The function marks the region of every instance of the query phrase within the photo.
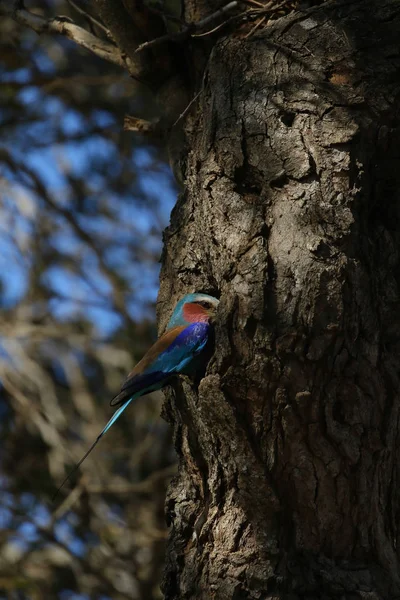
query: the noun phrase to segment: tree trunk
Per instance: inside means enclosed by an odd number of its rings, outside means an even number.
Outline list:
[[[221,297],[214,356],[198,388],[185,379],[168,399],[165,413],[175,426],[175,444],[180,457],[179,473],[170,486],[166,509],[171,527],[164,590],[166,600],[299,598],[384,599],[400,596],[398,459],[400,340],[399,294],[400,174],[399,106],[400,90],[399,64],[400,8],[398,0],[352,2],[332,2],[302,14],[287,17],[245,38],[236,34],[217,43],[210,58],[199,108],[187,127],[189,146],[185,189],[175,209],[166,236],[159,309],[164,321],[174,300],[190,291],[204,291]]]

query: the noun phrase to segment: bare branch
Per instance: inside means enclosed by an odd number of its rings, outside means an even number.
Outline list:
[[[15,21],[22,25],[30,28],[40,35],[44,33],[56,33],[64,36],[70,39],[80,46],[90,51],[103,59],[113,63],[125,69],[126,65],[117,47],[105,41],[98,38],[84,29],[80,27],[65,17],[54,17],[53,19],[47,20],[22,8],[15,7],[15,8],[0,4],[0,14],[5,14],[12,17]]]
[[[73,9],[83,16],[88,22],[91,26],[91,30],[93,31],[93,26],[95,26],[102,30],[111,41],[113,41],[112,38],[111,33],[104,25],[104,24],[90,14],[77,4],[74,0],[67,0],[69,4],[73,7]]]
[[[113,305],[124,317],[129,322],[133,321],[127,309],[123,292],[119,286],[119,281],[117,275],[107,265],[102,254],[101,250],[91,237],[68,210],[58,205],[48,193],[45,186],[35,172],[24,164],[14,159],[8,151],[3,148],[0,152],[0,158],[16,172],[20,171],[29,177],[33,183],[36,191],[48,207],[63,217],[73,230],[79,237],[94,253],[98,261],[99,267],[101,271],[110,283],[113,289]]]
[[[185,117],[185,116],[190,109],[193,104],[199,97],[203,91],[203,85],[201,89],[195,96],[194,96],[188,104],[185,109],[179,116],[176,120],[173,125],[174,128],[180,120]]]
[[[175,73],[175,67],[171,58],[166,52],[161,56],[151,53],[136,54],[136,47],[149,38],[158,37],[159,33],[164,31],[165,27],[161,19],[147,10],[145,3],[134,0],[128,3],[121,0],[95,0],[94,4],[103,22],[111,32],[114,40],[126,58],[126,65],[131,76],[147,85],[152,89],[158,89],[161,82],[167,78],[168,74]]]
[[[256,30],[258,29],[263,25],[267,18],[266,16],[265,16],[261,18],[245,36],[244,39],[246,39],[255,33]]]
[[[144,134],[150,134],[159,136],[161,134],[166,133],[160,125],[160,121],[150,121],[130,115],[125,115],[124,122],[124,130],[138,132]]]
[[[176,42],[181,41],[189,37],[203,37],[212,34],[233,21],[240,21],[244,16],[252,20],[259,17],[262,18],[251,31],[251,35],[266,21],[266,16],[275,13],[281,8],[287,5],[287,0],[277,3],[273,0],[263,4],[255,0],[233,0],[212,14],[197,22],[188,24],[180,31],[176,33],[167,34],[143,43],[137,47],[136,52],[138,52],[171,41]],[[227,13],[238,7],[241,3],[254,5],[260,8],[254,9],[249,9],[231,17],[206,32],[196,33],[202,30],[205,26],[221,17]]]
[[[169,41],[180,41],[192,35],[196,31],[200,30],[211,22],[217,19],[237,7],[239,3],[237,0],[233,0],[212,14],[197,22],[186,25],[184,29],[178,33],[168,34],[154,39],[141,44],[137,47],[136,52],[139,52],[145,49],[147,49]]]
[[[89,493],[94,494],[116,494],[120,495],[127,494],[150,494],[154,489],[154,485],[161,480],[169,478],[176,474],[177,469],[176,464],[171,464],[154,472],[142,481],[134,483],[128,483],[124,485],[119,485],[111,484],[106,485],[98,484],[90,484],[86,486]]]

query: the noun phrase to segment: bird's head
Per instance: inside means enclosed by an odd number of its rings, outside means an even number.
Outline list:
[[[185,325],[197,322],[208,322],[212,321],[219,303],[219,300],[212,296],[200,293],[193,293],[185,296],[178,302],[168,324],[168,329],[177,326]]]

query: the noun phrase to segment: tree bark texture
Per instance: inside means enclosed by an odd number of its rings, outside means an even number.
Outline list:
[[[159,308],[162,328],[176,299],[190,291],[205,291],[221,298],[216,335],[216,351],[198,388],[185,379],[167,399],[165,413],[174,424],[181,469],[168,490],[167,513],[171,528],[164,586],[166,600],[299,598],[382,599],[400,597],[399,540],[399,384],[400,350],[399,284],[400,199],[399,70],[400,3],[396,0],[335,2],[284,19],[247,38],[233,35],[217,42],[209,60],[199,109],[187,126],[189,145],[186,186],[177,204],[165,240]]]

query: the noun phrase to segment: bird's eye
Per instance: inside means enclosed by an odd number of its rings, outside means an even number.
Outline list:
[[[199,301],[196,303],[205,308],[210,308],[210,303],[207,301]]]

